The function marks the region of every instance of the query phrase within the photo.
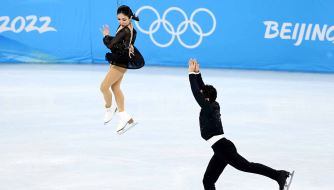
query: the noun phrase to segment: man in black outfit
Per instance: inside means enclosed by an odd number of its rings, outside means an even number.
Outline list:
[[[284,170],[275,170],[262,164],[250,162],[237,153],[237,149],[231,141],[222,136],[224,133],[222,124],[219,104],[215,101],[217,96],[216,89],[210,85],[205,85],[201,77],[201,73],[199,71],[199,65],[195,59],[189,59],[189,78],[192,92],[197,102],[201,108],[199,120],[200,120],[200,130],[202,138],[210,143],[214,153],[207,167],[203,180],[204,190],[215,190],[215,184],[224,169],[228,164],[239,170],[266,176],[276,181],[279,185],[279,190],[283,190],[290,173]]]

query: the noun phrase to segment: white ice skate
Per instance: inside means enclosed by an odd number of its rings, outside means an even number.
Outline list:
[[[124,111],[125,112],[119,112],[120,121],[119,122],[117,126],[116,130],[118,134],[122,134],[127,131],[138,123],[133,120],[133,119],[128,113]]]
[[[112,118],[116,112],[117,111],[117,107],[109,107],[111,108],[106,108],[106,111],[104,117],[104,123],[105,125],[110,122]]]

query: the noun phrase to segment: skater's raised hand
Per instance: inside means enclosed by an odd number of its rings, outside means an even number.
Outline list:
[[[103,34],[105,36],[110,34],[110,30],[108,25],[103,25],[101,31]]]
[[[194,72],[198,73],[199,71],[199,64],[198,64],[196,59],[191,58],[190,60],[189,58],[188,64],[189,66],[188,71],[190,72]]]
[[[188,71],[191,72],[195,72],[196,64],[195,60],[191,58],[190,58],[188,62]]]
[[[195,72],[198,73],[199,73],[200,67],[195,58]]]

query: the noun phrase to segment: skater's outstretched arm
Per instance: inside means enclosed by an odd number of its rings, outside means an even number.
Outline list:
[[[204,85],[205,85],[202,79],[201,74],[198,69],[198,73],[196,75],[197,82],[200,89],[203,89]]]
[[[209,101],[205,99],[205,98],[201,91],[204,85],[201,75],[199,71],[199,65],[195,59],[190,59],[188,63],[189,65],[189,70],[188,68],[189,74],[189,79],[191,87],[192,92],[197,102],[202,108],[205,107],[209,107],[210,105]]]

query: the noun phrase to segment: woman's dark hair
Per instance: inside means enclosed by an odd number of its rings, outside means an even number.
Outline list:
[[[205,98],[209,98],[210,103],[211,102],[214,102],[216,100],[217,96],[217,92],[215,88],[211,85],[205,85],[202,90],[202,92]]]
[[[136,16],[132,11],[129,6],[124,5],[120,6],[117,10],[117,14],[120,14],[121,13],[129,17],[130,18],[132,17],[133,20],[139,21],[139,17]]]

